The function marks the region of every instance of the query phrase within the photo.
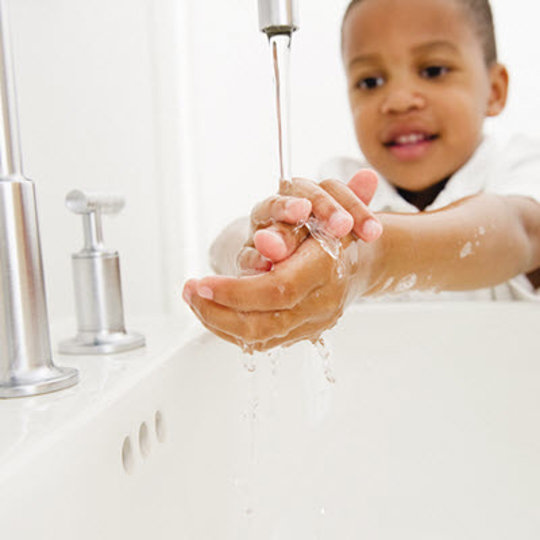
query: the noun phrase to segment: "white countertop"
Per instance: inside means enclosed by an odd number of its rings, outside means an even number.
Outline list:
[[[74,333],[74,321],[55,322],[50,326],[54,361],[57,366],[69,366],[79,370],[79,383],[70,388],[38,396],[0,400],[0,480],[13,473],[29,459],[51,444],[68,430],[83,423],[97,414],[142,379],[159,364],[169,358],[171,353],[196,334],[201,332],[201,328],[187,311],[176,317],[158,315],[130,322],[129,329],[142,333],[146,339],[145,347],[122,353],[111,355],[80,356],[59,354],[56,350],[59,342]]]

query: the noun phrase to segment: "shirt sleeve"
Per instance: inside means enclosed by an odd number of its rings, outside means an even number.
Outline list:
[[[500,154],[495,161],[495,166],[500,169],[493,171],[493,175],[486,187],[486,191],[503,195],[519,195],[532,198],[540,203],[540,141],[525,135],[514,135],[505,144],[500,146],[498,150]]]
[[[334,157],[324,162],[319,168],[317,178],[320,181],[331,178],[339,180],[345,183],[347,183],[358,170],[368,166],[366,162],[361,160],[347,157]]]

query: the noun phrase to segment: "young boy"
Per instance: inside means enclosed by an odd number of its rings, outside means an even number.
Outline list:
[[[498,115],[505,106],[508,84],[508,72],[497,60],[491,12],[486,0],[353,0],[345,13],[342,32],[342,49],[357,140],[367,161],[380,175],[378,191],[373,173],[361,171],[346,185],[334,180],[318,184],[300,179],[284,185],[280,196],[265,201],[252,213],[252,227],[256,232],[240,256],[242,267],[267,271],[268,259],[276,263],[272,271],[241,277],[214,276],[185,283],[184,298],[205,326],[224,339],[261,350],[307,338],[312,339],[336,323],[347,303],[356,298],[409,291],[475,291],[474,295],[494,298],[534,298],[540,259],[540,148],[517,138],[501,141],[483,135],[484,118]],[[332,235],[341,239],[340,257],[332,258],[313,237],[291,225],[306,220],[311,212]],[[348,177],[357,166],[341,159],[336,176]]]

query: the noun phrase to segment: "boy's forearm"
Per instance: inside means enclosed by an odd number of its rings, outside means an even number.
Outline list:
[[[369,276],[361,278],[363,282],[364,296],[404,291],[409,289],[426,290],[468,290],[494,286],[522,273],[530,272],[540,266],[540,204],[524,197],[507,197],[488,194],[481,194],[458,202],[438,211],[412,215],[402,214],[378,214],[385,229],[382,238],[373,245]]]

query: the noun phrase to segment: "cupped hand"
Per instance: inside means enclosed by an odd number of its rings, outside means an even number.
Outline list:
[[[264,201],[254,208],[251,217],[251,236],[239,255],[237,261],[239,269],[245,274],[264,272],[272,268],[273,264],[288,259],[309,234],[308,228],[302,226],[312,217],[316,218],[318,229],[336,238],[343,238],[352,231],[363,241],[370,242],[378,238],[383,230],[380,223],[368,207],[377,187],[377,176],[372,170],[361,170],[353,176],[347,185],[337,180],[326,180],[318,184],[312,181],[296,177],[292,182],[281,182],[280,194]]]
[[[291,257],[275,265],[273,271],[256,275],[237,277],[213,276],[186,282],[183,294],[185,300],[205,327],[224,339],[241,346],[246,351],[265,350],[281,345],[288,346],[302,339],[316,340],[323,331],[335,325],[353,291],[353,282],[358,279],[356,263],[357,256],[348,256],[357,249],[355,238],[349,235],[341,241],[343,248],[337,260],[329,256],[313,238],[306,239]]]

